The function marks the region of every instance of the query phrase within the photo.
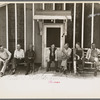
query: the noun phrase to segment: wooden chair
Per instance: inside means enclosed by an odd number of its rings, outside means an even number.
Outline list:
[[[95,75],[95,70],[96,70],[94,62],[89,62],[91,61],[86,60],[86,54],[89,48],[84,48],[84,60],[85,58],[84,62],[84,66],[83,71],[85,72],[87,69],[89,71],[90,70],[94,72],[94,77]],[[87,66],[86,67],[86,65],[87,65]]]

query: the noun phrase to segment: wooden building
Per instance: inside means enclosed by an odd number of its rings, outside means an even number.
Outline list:
[[[79,2],[81,3],[65,2],[48,2],[44,3],[43,1],[42,3],[36,2],[30,3],[26,3],[22,2],[24,3],[0,3],[0,44],[4,45],[7,49],[13,53],[15,49],[17,44],[20,43],[22,47],[25,51],[27,50],[30,43],[34,45],[36,54],[36,58],[35,63],[41,63],[44,67],[45,65],[45,59],[46,51],[51,44],[54,43],[60,50],[65,43],[69,43],[70,48],[74,48],[76,42],[80,42],[82,48],[88,48],[90,47],[92,42],[96,43],[96,47],[100,48],[100,4],[98,3],[85,3]]]

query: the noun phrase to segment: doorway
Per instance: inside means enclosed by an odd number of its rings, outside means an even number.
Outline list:
[[[46,56],[47,58],[47,52],[52,44],[56,44],[54,45],[58,48],[56,49],[62,49],[63,46],[65,42],[65,35],[63,35],[63,31],[64,33],[63,28],[63,24],[51,24],[47,25],[44,25],[44,32],[42,36],[42,65],[43,67],[47,67]]]

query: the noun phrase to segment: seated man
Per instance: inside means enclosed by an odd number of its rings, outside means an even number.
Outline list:
[[[51,70],[50,69],[51,63],[54,62],[55,64],[55,69],[57,72],[57,57],[56,48],[54,44],[53,43],[49,49],[49,51],[48,55],[49,55],[47,59],[47,71]]]
[[[77,73],[80,68],[82,70],[84,66],[84,58],[83,60],[84,56],[84,53],[81,47],[80,46],[80,42],[79,44],[77,41],[75,50],[74,54],[76,58],[77,71]]]
[[[33,70],[34,66],[35,54],[34,50],[33,49],[33,45],[30,44],[29,46],[29,50],[26,51],[25,56],[25,60],[27,68],[26,71],[25,75],[26,75],[31,71]],[[35,69],[34,68],[34,70],[35,70]]]
[[[96,77],[97,73],[97,69],[99,69],[100,67],[100,63],[98,57],[99,53],[100,55],[100,50],[96,48],[95,44],[93,42],[91,45],[91,49],[88,50],[86,55],[86,59],[90,61],[90,62],[94,62],[95,67],[96,69],[94,74]]]
[[[18,43],[17,48],[14,52],[13,67],[12,75],[13,74],[15,74],[16,68],[18,64],[24,62],[24,51],[25,50],[21,49],[20,43],[19,45]]]
[[[0,77],[2,77],[3,76],[7,67],[9,61],[11,57],[11,53],[1,45],[0,46],[0,68],[1,66]]]
[[[67,61],[70,59],[72,50],[71,49],[70,47],[69,49],[69,45],[70,44],[66,43],[63,48],[62,51],[62,58],[61,67],[65,75],[67,71]]]

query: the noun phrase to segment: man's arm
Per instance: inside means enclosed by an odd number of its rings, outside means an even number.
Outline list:
[[[71,56],[72,49],[68,49],[68,52],[66,49],[64,53],[65,54],[67,59],[69,59]]]
[[[26,51],[25,55],[25,59],[29,58],[28,57],[28,51]]]
[[[24,50],[22,50],[22,58],[26,57],[25,56]]]
[[[57,61],[58,56],[58,52],[56,48],[55,55],[55,61]]]
[[[15,49],[14,54],[14,58],[17,58],[17,53]]]
[[[97,49],[98,54],[100,55],[100,49]]]
[[[72,49],[69,49],[68,52],[68,56],[71,56]]]
[[[8,55],[8,59],[6,60],[10,60],[11,56],[11,54],[7,49],[6,51]]]
[[[46,60],[47,62],[50,61],[49,57],[50,53],[50,50],[47,50],[46,53]]]
[[[88,59],[89,60],[91,52],[91,49],[89,49],[86,54],[86,59]]]

